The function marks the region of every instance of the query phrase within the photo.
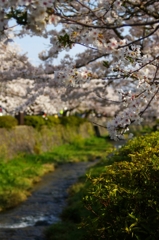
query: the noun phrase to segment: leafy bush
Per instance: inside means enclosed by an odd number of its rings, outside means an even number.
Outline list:
[[[18,123],[16,119],[16,118],[13,117],[9,115],[5,115],[7,116],[0,116],[0,128],[3,128],[10,129],[18,125]]]
[[[57,124],[61,124],[65,126],[78,126],[86,121],[85,119],[79,118],[75,116],[63,117],[57,118],[53,116],[48,116],[46,119],[41,116],[25,116],[24,121],[26,126],[27,125],[32,126],[37,129],[39,130],[44,126],[46,126],[50,128],[56,126]]]
[[[26,116],[25,115],[24,120],[25,125],[31,126],[39,130],[45,125],[45,121],[47,121],[43,118],[41,117],[43,116]]]
[[[65,126],[68,125],[73,126],[77,126],[77,127],[81,124],[87,121],[86,120],[86,119],[75,116],[71,115],[73,116],[65,117],[65,116],[60,118],[60,123]]]
[[[103,172],[100,176],[88,177],[90,181],[90,188],[88,189],[88,193],[84,198],[85,207],[89,210],[88,216],[83,221],[82,225],[88,232],[86,239],[96,240],[99,239],[117,240],[130,239],[136,239],[140,240],[147,239],[159,240],[159,143],[159,133],[156,132],[148,136],[136,138],[131,141],[112,156],[112,164],[103,168]]]
[[[46,121],[45,119],[45,123],[48,127],[52,127],[58,125],[56,124],[60,124],[60,119],[53,116],[49,116],[48,116]]]
[[[158,131],[159,129],[159,119],[156,119],[156,120],[153,126],[153,131]]]
[[[151,134],[134,138],[128,142],[128,143],[118,150],[114,152],[113,157],[111,154],[111,157],[109,159],[110,163],[112,163],[118,161],[131,161],[133,157],[133,155],[136,159],[138,152],[144,159],[151,158],[154,154],[157,156],[159,156],[159,132],[153,132]]]

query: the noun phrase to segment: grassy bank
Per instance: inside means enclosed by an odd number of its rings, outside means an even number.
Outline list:
[[[106,158],[101,160],[99,164],[90,169],[86,177],[81,178],[79,182],[70,189],[70,197],[68,201],[68,207],[62,212],[62,221],[48,228],[46,232],[46,239],[49,240],[85,240],[99,240],[103,239],[112,240],[116,239],[121,240],[125,239],[128,240],[132,239],[135,240],[151,239],[155,240],[159,239],[159,219],[158,215],[159,209],[159,142],[159,133],[155,132],[148,135],[135,138]]]
[[[41,177],[47,172],[54,170],[58,164],[61,164],[66,162],[89,161],[93,161],[98,157],[105,158],[107,150],[108,144],[104,138],[91,137],[87,139],[80,138],[74,139],[73,143],[65,144],[58,146],[54,147],[51,151],[38,154],[30,154],[22,153],[10,160],[6,160],[5,158],[1,158],[0,161],[0,211],[13,207],[17,205],[21,202],[25,200],[30,194],[33,188],[35,183],[39,181]]]

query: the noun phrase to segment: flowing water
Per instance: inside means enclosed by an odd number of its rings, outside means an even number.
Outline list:
[[[44,231],[48,225],[55,223],[60,220],[60,215],[67,202],[68,191],[69,187],[77,181],[79,177],[85,173],[86,169],[90,167],[97,162],[81,162],[79,163],[69,163],[62,165],[55,170],[55,172],[50,173],[45,176],[40,183],[36,186],[34,191],[30,197],[23,203],[17,207],[4,213],[0,213],[0,240],[44,240]]]

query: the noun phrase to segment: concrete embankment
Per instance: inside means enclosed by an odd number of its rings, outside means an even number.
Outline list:
[[[50,151],[55,146],[56,146],[73,141],[75,139],[81,138],[86,138],[94,134],[94,130],[92,124],[88,122],[86,122],[78,126],[64,126],[60,124],[58,124],[54,127],[50,128],[45,127],[45,126],[39,131],[32,127],[28,126],[18,126],[13,129],[9,130],[4,129],[0,127],[0,157],[13,158],[16,154],[20,153],[39,154],[43,152]]]

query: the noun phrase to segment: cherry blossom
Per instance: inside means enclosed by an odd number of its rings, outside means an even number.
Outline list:
[[[104,107],[117,106],[114,119],[107,123],[107,127],[111,137],[115,139],[123,138],[123,134],[128,130],[130,124],[134,123],[141,124],[145,112],[158,107],[154,104],[158,101],[159,57],[159,3],[155,0],[151,1],[131,0],[110,0],[106,1],[102,0],[97,1],[75,0],[70,1],[60,0],[0,0],[0,7],[1,14],[0,23],[0,57],[1,65],[0,69],[1,83],[1,89],[6,102],[8,102],[8,108],[13,109],[13,105],[9,99],[9,91],[5,96],[4,83],[4,79],[13,82],[19,78],[32,80],[32,84],[27,88],[13,87],[14,94],[20,92],[24,96],[19,96],[19,106],[15,111],[27,109],[37,105],[50,110],[52,114],[58,107],[49,107],[51,100],[51,93],[58,101],[60,106],[70,108],[73,106],[83,109],[93,108],[96,104],[98,111],[104,112]],[[35,68],[29,63],[27,58],[19,54],[6,43],[10,38],[11,28],[15,35],[21,36],[25,36],[26,34],[42,36],[50,39],[50,48],[44,50],[38,55],[44,62],[43,67]],[[70,50],[83,46],[84,52],[77,54],[75,58],[69,56]],[[108,87],[114,90],[114,96],[119,95],[118,100],[110,99],[108,92]],[[67,51],[66,55],[61,62],[57,67],[56,60],[63,51]],[[21,26],[17,34],[15,25]],[[10,24],[12,19],[17,23],[14,25]],[[93,85],[97,79],[99,84]],[[76,95],[79,101],[74,100]],[[48,25],[53,28],[48,30]]]

